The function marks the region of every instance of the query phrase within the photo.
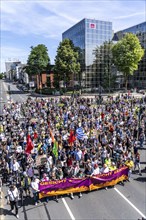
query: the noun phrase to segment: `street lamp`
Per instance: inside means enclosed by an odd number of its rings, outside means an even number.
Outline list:
[[[140,99],[139,102],[139,107],[138,120],[138,139],[140,134],[141,118],[141,115],[143,110],[142,109],[142,105],[141,105],[142,103],[142,99]]]
[[[100,60],[100,64],[99,75],[99,106],[101,103],[102,96],[101,91],[102,93],[101,88],[102,76],[101,77],[102,64]]]
[[[41,72],[37,73],[39,74],[39,91],[41,95],[42,89],[42,85]]]
[[[37,66],[36,64],[38,64],[38,60],[35,60],[34,62],[34,66],[37,71],[39,81],[38,79],[38,86],[40,94],[41,94],[42,85],[41,72]]]
[[[111,57],[109,53],[108,66],[108,70],[109,84],[109,92],[110,94],[111,81]]]

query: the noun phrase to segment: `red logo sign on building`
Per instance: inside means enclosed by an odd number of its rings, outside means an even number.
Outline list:
[[[96,24],[92,23],[90,23],[90,28],[95,29],[96,29]]]

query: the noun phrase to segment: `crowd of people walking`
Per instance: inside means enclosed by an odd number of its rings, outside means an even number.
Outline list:
[[[127,94],[122,94],[115,97],[108,97],[99,104],[97,102],[97,98],[70,97],[46,98],[28,98],[25,103],[14,102],[4,105],[3,114],[3,119],[1,123],[0,138],[0,161],[2,178],[0,178],[0,198],[2,198],[1,190],[4,183],[8,186],[7,199],[13,213],[15,208],[16,217],[19,218],[18,211],[18,201],[21,196],[23,205],[24,197],[29,197],[33,196],[35,206],[39,201],[38,195],[39,191],[39,182],[74,177],[81,178],[85,176],[93,176],[115,170],[123,166],[128,166],[129,170],[128,182],[131,180],[131,173],[138,172],[139,175],[142,175],[140,163],[141,158],[140,151],[144,146],[146,130],[146,97],[140,98],[135,98],[131,95]],[[72,200],[74,196],[72,192],[70,196]],[[56,196],[53,198],[58,202],[58,197]],[[48,202],[50,198],[48,196],[45,201]],[[80,198],[83,193],[79,193]]]

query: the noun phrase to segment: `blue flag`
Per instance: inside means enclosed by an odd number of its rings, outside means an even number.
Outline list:
[[[85,135],[82,127],[78,127],[80,128],[76,129],[77,138],[80,140],[85,139],[83,138],[87,135]]]

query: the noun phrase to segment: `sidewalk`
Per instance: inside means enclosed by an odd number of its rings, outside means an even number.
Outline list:
[[[55,98],[60,97],[71,97],[71,96],[70,94],[56,95],[48,95],[37,93],[31,93],[30,96],[37,97],[42,97],[46,98],[49,97],[54,97],[52,98],[57,97]],[[115,97],[119,95],[121,96],[122,94],[124,95],[128,93],[114,92],[116,93],[105,93],[101,94],[101,96],[107,98],[105,97],[111,96]],[[96,98],[94,97],[99,95],[99,93],[92,93],[94,94],[87,93],[83,93],[79,96],[82,97]],[[135,93],[131,93],[131,96],[138,97],[140,98],[144,96],[143,95],[139,93],[133,92]]]

